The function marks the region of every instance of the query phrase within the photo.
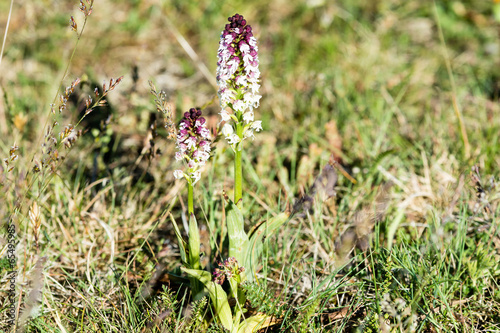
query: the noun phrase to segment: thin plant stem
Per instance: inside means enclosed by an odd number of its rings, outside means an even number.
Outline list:
[[[242,182],[243,178],[242,161],[242,157],[241,142],[237,147],[235,154],[234,169],[235,178],[234,199],[235,204],[241,209],[242,203],[240,200],[242,199]],[[240,121],[237,125],[236,131],[241,140],[243,136],[243,127]]]
[[[88,16],[85,16],[83,24],[79,34],[77,35],[77,39],[72,51],[71,55],[66,66],[64,73],[59,83],[59,87],[61,86],[69,70],[71,64],[75,55],[81,38],[85,29],[88,18]],[[15,207],[11,216],[12,216],[16,213],[21,209],[24,202],[27,198],[27,195],[39,177],[39,174],[35,174],[33,180],[29,183],[28,187],[21,198],[20,203]],[[57,99],[59,92],[59,88],[58,88],[55,94],[52,105],[54,105]],[[47,118],[43,127],[43,132],[44,134],[46,129],[49,122],[49,118]],[[40,136],[38,139],[37,146],[39,146],[43,136]],[[30,161],[33,162],[35,158],[35,154],[34,152]],[[31,170],[29,170],[27,174],[28,175],[30,174]]]
[[[242,307],[245,305],[246,300],[246,296],[245,291],[240,288],[239,288],[235,290],[235,296],[237,299],[236,309],[234,319],[235,317],[235,322],[238,323],[240,322],[240,319],[244,312]]]
[[[189,222],[188,239],[189,259],[188,259],[190,268],[197,270],[201,269],[200,256],[200,237],[199,232],[198,225],[194,216],[194,208],[193,191],[194,187],[190,180],[188,182],[188,206]],[[189,279],[193,295],[196,297],[203,288],[200,281],[199,282],[197,278],[191,277]]]
[[[234,201],[237,205],[239,208],[240,204],[240,201],[242,197],[242,151],[240,150],[241,151],[236,151],[235,158],[234,170],[235,172],[235,184]]]
[[[1,66],[4,51],[5,47],[6,39],[7,38],[10,21],[12,15],[12,11],[14,0],[11,0],[8,17],[7,16],[7,21],[5,29],[4,37],[3,38],[2,47],[0,53],[0,64]]]
[[[235,314],[233,320],[233,326],[234,324],[237,328],[239,326],[240,322],[241,315],[243,314],[241,307],[242,306],[238,303],[236,304],[237,308],[235,312]]]
[[[189,181],[188,184],[188,215],[191,216],[191,214],[194,214],[194,208],[193,191],[193,186]]]

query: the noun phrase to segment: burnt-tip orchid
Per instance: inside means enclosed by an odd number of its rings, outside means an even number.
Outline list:
[[[210,132],[206,126],[206,119],[201,116],[201,110],[198,108],[191,108],[184,116],[180,123],[176,144],[178,150],[175,155],[175,159],[178,161],[186,160],[187,164],[187,171],[185,172],[179,169],[174,171],[174,177],[180,179],[184,177],[193,185],[200,179],[201,173],[200,168],[205,165],[210,156],[211,146],[211,137]]]
[[[225,27],[221,35],[218,53],[218,63],[216,77],[219,88],[218,92],[221,109],[221,121],[225,122],[222,133],[235,151],[242,148],[236,146],[246,138],[254,138],[254,131],[262,130],[261,121],[254,120],[254,109],[258,107],[261,96],[258,94],[260,86],[259,81],[260,76],[257,41],[252,32],[252,27],[246,21],[242,15],[236,14],[228,19],[229,23]]]

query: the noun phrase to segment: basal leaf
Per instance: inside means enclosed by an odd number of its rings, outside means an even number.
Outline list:
[[[182,237],[180,231],[176,222],[172,215],[173,214],[170,214],[170,218],[174,227],[174,229],[176,236],[178,240],[179,248],[180,252],[181,260],[183,263],[187,263],[185,245],[187,244],[186,243]]]
[[[227,329],[231,331],[233,328],[233,321],[230,305],[229,307],[227,295],[220,285],[213,282],[212,280],[212,276],[208,271],[189,269],[181,266],[181,270],[188,274],[188,275],[197,279],[203,284],[208,291],[213,304],[217,315],[222,325]]]
[[[241,323],[237,333],[253,333],[257,332],[262,329],[273,325],[277,323],[276,318],[271,317],[264,314],[258,314],[246,319]]]
[[[192,269],[201,269],[200,260],[200,237],[198,225],[194,214],[191,214],[189,220],[188,240],[189,258],[189,264]]]
[[[236,258],[239,264],[244,266],[245,258],[246,251],[248,246],[248,237],[244,229],[244,221],[243,216],[239,208],[230,200],[227,207],[227,225],[229,241],[229,256]]]

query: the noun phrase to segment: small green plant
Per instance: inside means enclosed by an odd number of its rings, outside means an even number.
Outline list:
[[[207,312],[208,297],[204,297],[199,300],[194,302],[192,305],[192,311],[191,318],[186,328],[186,332],[199,332],[203,328],[204,318]]]

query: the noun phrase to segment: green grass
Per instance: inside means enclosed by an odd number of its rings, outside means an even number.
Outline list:
[[[500,202],[499,83],[500,78],[498,30],[493,1],[422,2],[385,0],[368,5],[363,1],[253,1],[219,1],[115,2],[97,1],[74,57],[70,59],[77,35],[68,28],[71,14],[81,29],[84,20],[75,3],[58,4],[46,0],[14,7],[0,70],[0,156],[8,158],[11,145],[19,146],[19,157],[10,173],[3,163],[0,176],[1,252],[5,259],[7,221],[11,216],[17,227],[17,291],[24,310],[37,272],[35,262],[44,256],[42,297],[24,329],[29,332],[185,332],[188,324],[200,331],[220,332],[215,320],[208,329],[195,315],[213,318],[211,307],[195,306],[190,297],[187,277],[181,273],[178,245],[168,214],[172,213],[180,225],[187,206],[187,190],[173,178],[175,144],[169,141],[149,91],[148,79],[165,92],[178,120],[190,107],[203,106],[209,126],[217,126],[219,108],[214,78],[205,75],[178,42],[181,35],[214,77],[219,35],[229,15],[244,14],[258,38],[263,97],[255,118],[263,120],[263,129],[243,152],[245,216],[248,229],[294,204],[310,187],[332,154],[358,183],[354,184],[339,172],[335,197],[323,201],[319,193],[309,213],[292,219],[275,234],[266,237],[258,284],[246,285],[250,313],[263,312],[276,317],[268,332],[475,332],[500,330],[500,239],[499,232]],[[232,197],[233,179],[232,154],[223,139],[195,191],[195,207],[202,243],[202,264],[209,268],[224,256],[223,191]],[[87,130],[70,150],[61,149],[55,173],[36,174],[31,171],[35,160],[41,161],[43,136],[55,117],[59,124],[54,134],[81,118],[81,103],[98,85],[124,74],[124,81],[107,97],[109,107],[96,109],[80,125]],[[50,104],[78,76],[83,80],[63,114],[51,115]],[[6,317],[7,263],[1,259],[0,326]],[[41,209],[38,249],[28,211],[35,201]],[[2,38],[10,3],[0,2],[0,31]],[[155,120],[159,130],[150,150],[150,123]],[[464,142],[456,112],[461,113],[470,148]],[[109,112],[113,115],[105,130],[100,124]],[[445,43],[440,39],[437,19],[441,26]],[[69,62],[68,76],[61,78]]]

